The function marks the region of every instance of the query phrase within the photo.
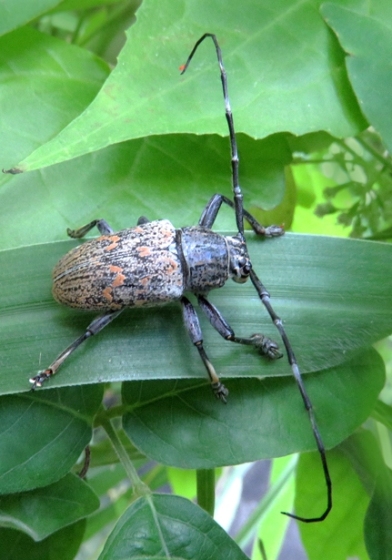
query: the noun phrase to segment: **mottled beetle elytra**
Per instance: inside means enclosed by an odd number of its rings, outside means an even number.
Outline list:
[[[214,34],[206,33],[197,41],[186,62],[181,68],[181,75],[186,71],[199,45],[207,38],[211,38],[214,44],[219,65],[230,140],[233,200],[216,193],[206,205],[197,225],[176,229],[167,219],[151,221],[144,217],[139,218],[136,227],[114,232],[105,220],[97,219],[76,230],[67,230],[68,236],[79,239],[96,226],[101,235],[73,249],[58,262],[53,271],[53,295],[58,302],[73,308],[97,311],[102,313],[90,323],[83,334],[68,346],[49,366],[30,379],[33,389],[38,388],[55,374],[66,359],[86,340],[99,332],[128,307],[156,306],[175,301],[181,304],[185,327],[205,366],[214,395],[223,403],[227,403],[228,391],[219,378],[205,351],[199,320],[193,305],[184,294],[189,291],[196,296],[200,306],[212,325],[224,339],[236,343],[254,346],[259,353],[270,359],[283,357],[277,344],[262,334],[254,334],[245,338],[237,336],[220,312],[207,298],[209,292],[224,285],[229,278],[241,284],[250,279],[261,301],[279,332],[286,350],[287,357],[307,411],[322,464],[327,491],[327,507],[320,517],[308,518],[285,512],[289,517],[306,522],[324,521],[332,507],[332,486],[324,447],[316,421],[312,405],[303,382],[295,356],[281,320],[272,308],[268,292],[254,271],[248,252],[244,230],[244,219],[248,222],[256,234],[268,237],[281,236],[284,232],[281,226],[263,227],[243,206],[243,197],[239,182],[239,161],[236,137],[228,93],[227,78],[218,41]],[[231,236],[220,235],[211,229],[223,203],[234,210],[238,233]]]

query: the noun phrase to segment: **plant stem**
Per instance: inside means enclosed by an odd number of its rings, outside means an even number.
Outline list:
[[[100,423],[107,434],[119,459],[123,466],[127,475],[131,482],[134,488],[134,492],[137,497],[152,493],[140,478],[133,464],[120,440],[117,433],[113,427],[111,421],[102,414],[100,417]]]
[[[208,512],[213,518],[215,506],[215,469],[198,469],[197,472],[197,499],[198,505]]]

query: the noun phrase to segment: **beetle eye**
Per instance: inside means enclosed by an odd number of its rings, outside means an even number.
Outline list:
[[[237,263],[237,265],[234,269],[234,273],[232,278],[235,282],[242,283],[246,282],[249,276],[252,266],[250,261],[249,258],[244,257],[240,259],[239,259]]]
[[[244,276],[248,277],[251,271],[252,267],[251,263],[249,262],[247,262],[242,268],[242,276]]]

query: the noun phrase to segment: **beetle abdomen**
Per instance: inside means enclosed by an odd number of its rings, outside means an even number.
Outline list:
[[[56,300],[70,307],[97,310],[119,309],[125,307],[157,305],[179,299],[184,291],[183,272],[177,249],[175,228],[167,219],[144,224],[109,235],[105,235],[85,243],[70,251],[58,262],[53,271],[53,294]]]

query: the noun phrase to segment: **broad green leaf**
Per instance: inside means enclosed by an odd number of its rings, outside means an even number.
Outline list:
[[[392,55],[392,13],[388,13],[388,3],[384,3],[384,9],[371,13],[359,13],[355,7],[351,9],[335,4],[327,3],[321,6],[322,13],[328,23],[336,34],[339,41],[347,54],[346,62],[349,78],[352,85],[362,111],[371,125],[379,132],[386,147],[392,151],[392,74],[390,68],[390,63]]]
[[[364,538],[369,557],[373,560],[390,560],[392,556],[392,538],[390,529],[392,521],[392,473],[386,464],[378,443],[372,433],[366,430],[361,430],[344,443],[341,447],[353,466],[364,489],[370,497],[370,502],[366,513],[364,525]]]
[[[220,39],[230,83],[230,92],[237,130],[259,139],[286,130],[298,135],[323,129],[338,137],[355,134],[366,125],[362,117],[342,67],[343,61],[342,52],[337,42],[333,40],[317,10],[318,2],[312,1],[293,4],[291,0],[281,0],[272,4],[250,0],[226,5],[224,11],[219,0],[206,3],[195,0],[174,0],[163,4],[157,0],[146,0],[138,10],[136,24],[127,32],[127,43],[120,54],[117,65],[94,101],[80,116],[49,143],[39,148],[18,166],[25,170],[37,169],[87,153],[124,140],[160,134],[181,133],[217,133],[227,135],[217,62],[212,43],[203,45],[187,73],[180,78],[178,68],[184,62],[196,40],[208,30],[213,31]]]
[[[51,534],[74,523],[90,514],[99,507],[99,501],[88,485],[75,475],[68,474],[61,480],[47,487],[17,494],[0,497],[0,515],[2,526],[16,529],[24,532],[36,541],[41,541]]]
[[[174,496],[153,494],[138,499],[126,512],[120,519],[110,535],[98,560],[138,559],[142,557],[147,559],[158,558],[170,558],[194,560],[196,558],[224,558],[228,560],[246,560],[246,556],[219,525],[205,512],[200,508],[186,499]]]
[[[102,400],[103,386],[96,385],[92,387],[75,387],[60,391],[55,390],[39,393],[30,393],[18,396],[3,396],[0,400],[0,455],[2,459],[0,465],[0,494],[7,494],[39,488],[57,481],[65,475],[75,463],[83,450],[90,440],[92,433],[92,420]]]
[[[0,4],[0,35],[1,35],[25,24],[43,14],[48,10],[58,5],[62,1],[58,0],[35,0],[32,3],[31,0],[3,0]]]
[[[249,250],[255,267],[271,293],[273,305],[282,317],[303,372],[318,371],[344,362],[355,352],[388,335],[392,330],[392,294],[385,280],[391,276],[391,246],[383,243],[290,234],[284,237],[263,242],[249,234]],[[95,314],[67,309],[55,303],[49,290],[51,269],[59,257],[77,243],[71,241],[30,247],[0,253],[0,308],[1,312],[0,335],[3,342],[0,394],[29,390],[28,379],[40,369],[48,367],[58,354],[84,331]],[[51,387],[108,381],[194,378],[204,385],[205,373],[197,352],[192,346],[183,325],[179,304],[155,308],[127,310],[98,336],[88,341],[69,358],[60,371],[46,386]],[[205,318],[200,316],[207,351],[218,372],[227,378],[238,377],[292,375],[286,359],[270,362],[262,358],[250,347],[242,347],[222,340]],[[237,333],[246,336],[256,332],[263,332],[278,341],[278,335],[250,283],[242,286],[229,281],[224,288],[211,293],[210,298],[218,307]]]
[[[91,154],[41,171],[9,178],[0,193],[0,212],[2,228],[0,247],[7,248],[66,239],[66,227],[76,228],[98,217],[104,218],[118,230],[135,225],[140,215],[146,215],[151,219],[169,218],[178,226],[197,224],[203,209],[214,193],[221,192],[230,196],[230,156],[228,140],[217,136],[171,135],[164,137],[155,137],[118,144],[96,154]],[[264,140],[255,141],[243,135],[238,138],[240,151],[244,155],[241,170],[247,208],[253,212],[274,207],[281,202],[285,191],[284,166],[290,163],[291,156],[286,135],[281,134]],[[224,209],[216,222],[219,229],[235,228],[234,214],[231,209]],[[293,201],[289,200],[287,214],[275,216],[277,223],[288,222],[293,211]]]
[[[0,38],[0,103],[1,111],[0,132],[2,140],[1,161],[0,167],[6,168],[15,163],[15,157],[23,157],[55,135],[84,109],[92,100],[108,73],[107,65],[100,59],[89,52],[39,32],[29,27],[25,27]],[[9,177],[2,176],[1,183],[9,182]]]
[[[123,399],[130,409],[123,418],[123,428],[133,442],[144,454],[162,463],[185,468],[210,468],[253,461],[259,459],[276,457],[316,448],[308,418],[295,383],[291,377],[284,378],[250,379],[238,379],[226,383],[230,393],[227,407],[212,400],[205,388],[183,382],[151,382],[129,383],[123,385]],[[384,368],[382,360],[374,350],[369,350],[342,365],[306,376],[305,383],[315,410],[323,440],[327,448],[335,446],[352,433],[369,415],[384,383]]]
[[[118,3],[123,2],[123,0],[62,0],[61,4],[56,9],[52,10],[53,12],[71,10],[79,10],[98,7],[102,6],[106,6]]]
[[[23,558],[30,560],[53,560],[53,558],[58,558],[62,560],[73,560],[79,548],[83,538],[86,522],[82,520],[53,534],[44,540],[39,542],[35,542],[25,534],[14,529],[0,528],[0,541],[3,545],[2,550],[2,560],[19,560]]]
[[[328,462],[330,469],[333,486],[333,508],[326,520],[321,523],[305,524],[299,524],[301,538],[308,556],[309,560],[319,560],[323,558],[338,560],[345,560],[349,558],[368,559],[363,539],[363,525],[366,509],[369,503],[369,498],[366,493],[351,466],[349,461],[341,450],[335,450],[327,454]],[[318,455],[314,453],[300,456],[298,468],[296,490],[295,510],[297,514],[309,517],[320,514],[325,507],[325,486],[321,477],[312,476],[309,474],[315,472],[320,468]],[[343,401],[339,406],[344,407]]]
[[[392,478],[391,471],[384,473],[384,476],[379,479],[376,483],[375,489],[370,501],[369,507],[366,514],[365,521],[365,542],[369,555],[372,560],[390,560],[392,557],[392,536],[391,532],[392,514]]]

